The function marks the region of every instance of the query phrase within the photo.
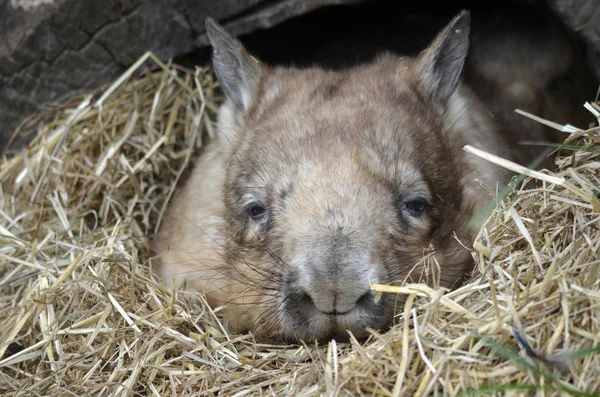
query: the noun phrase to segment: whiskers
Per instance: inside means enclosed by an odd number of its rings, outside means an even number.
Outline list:
[[[247,247],[236,243],[235,236],[228,232],[226,224],[216,226],[207,222],[192,222],[189,218],[183,221],[193,223],[193,228],[199,232],[197,244],[204,245],[195,253],[194,247],[182,247],[172,246],[168,249],[181,251],[187,258],[176,263],[162,261],[160,266],[168,269],[169,277],[181,280],[194,289],[206,295],[210,299],[211,294],[217,294],[226,298],[219,299],[219,305],[229,306],[232,313],[239,313],[240,317],[251,313],[252,317],[251,330],[272,329],[278,325],[277,313],[283,303],[278,298],[278,293],[283,285],[289,266],[284,259],[270,248],[258,234],[253,247]],[[189,245],[189,237],[185,243]]]

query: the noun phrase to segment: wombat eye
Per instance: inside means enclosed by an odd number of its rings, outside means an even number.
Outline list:
[[[421,216],[425,211],[428,205],[428,201],[425,199],[421,198],[417,198],[417,199],[410,200],[405,202],[404,205],[404,209],[409,212],[412,216]]]
[[[253,220],[257,221],[261,219],[266,215],[267,211],[266,207],[264,205],[257,203],[253,203],[255,204],[250,205],[248,211],[250,216]]]

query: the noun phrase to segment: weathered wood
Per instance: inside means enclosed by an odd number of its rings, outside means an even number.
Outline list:
[[[166,60],[204,45],[203,38],[205,17],[210,16],[223,21],[236,34],[246,33],[258,27],[269,27],[291,17],[324,5],[352,2],[357,0],[201,0],[0,0],[0,127],[0,149],[4,146],[14,130],[28,115],[36,114],[68,97],[92,90],[114,78],[147,51],[151,51]],[[21,135],[18,141],[24,141],[28,137]]]
[[[357,3],[363,0],[84,0],[0,0],[0,152],[17,126],[24,123],[30,115],[37,114],[71,96],[88,92],[115,78],[146,51],[152,51],[164,60],[208,45],[203,22],[206,16],[214,16],[234,35],[246,34],[261,28],[270,28],[288,19],[327,5]],[[597,0],[546,0],[549,6],[575,34],[580,36],[586,45],[590,65],[600,80],[600,8]],[[27,128],[23,128],[17,140],[22,143],[27,140]],[[597,22],[575,33],[575,29],[591,21]]]

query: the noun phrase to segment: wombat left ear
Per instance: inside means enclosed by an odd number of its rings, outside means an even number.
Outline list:
[[[467,55],[469,44],[470,14],[468,11],[462,11],[441,31],[433,42],[417,60],[417,66],[421,81],[427,91],[432,95],[432,99],[440,104],[445,105],[458,86],[465,59]]]
[[[263,70],[262,64],[248,53],[239,41],[233,38],[219,25],[209,16],[205,21],[207,31],[209,39],[213,48],[213,68],[224,92],[240,110],[244,111],[248,110],[253,95]]]

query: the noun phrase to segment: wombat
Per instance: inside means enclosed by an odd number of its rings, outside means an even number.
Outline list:
[[[317,68],[269,67],[247,53],[243,46],[210,18],[205,22],[213,50],[213,68],[227,99],[220,109],[217,138],[209,143],[182,189],[174,196],[153,247],[158,256],[157,273],[165,282],[206,295],[209,305],[219,307],[230,328],[239,332],[252,331],[259,340],[276,341],[347,339],[349,330],[358,339],[368,336],[367,328],[386,329],[402,305],[404,297],[386,293],[376,303],[372,283],[400,285],[409,282],[424,282],[449,288],[458,286],[474,266],[470,248],[480,223],[470,222],[512,177],[507,171],[462,150],[467,144],[511,160],[533,159],[532,147],[518,145],[513,138],[527,139],[529,128],[512,121],[508,132],[503,127],[505,106],[485,103],[460,80],[469,46],[470,14],[465,10],[455,17],[417,58],[403,57],[387,53],[367,64],[336,72]],[[570,67],[537,64],[535,82],[554,82]],[[542,97],[549,83],[537,86],[524,80],[511,89]],[[554,60],[553,46],[547,46],[548,54],[537,55]],[[426,267],[425,255],[433,258]]]

